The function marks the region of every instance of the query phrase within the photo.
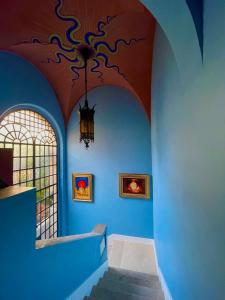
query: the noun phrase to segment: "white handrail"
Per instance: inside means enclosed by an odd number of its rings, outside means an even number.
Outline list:
[[[103,236],[106,232],[107,225],[103,224],[99,224],[94,227],[94,229],[89,233],[81,234],[77,235],[73,235],[60,237],[42,240],[37,240],[36,243],[36,249],[40,249],[46,247],[51,246],[62,243],[69,242],[82,239],[91,238],[89,237]]]

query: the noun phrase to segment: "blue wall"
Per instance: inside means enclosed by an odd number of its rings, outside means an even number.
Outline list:
[[[0,256],[0,299],[5,300],[28,300],[32,299],[37,300],[41,299],[46,300],[53,299],[58,300],[67,299],[95,270],[99,268],[106,258],[106,252],[101,257],[100,250],[100,244],[103,237],[101,236],[87,238],[82,240],[72,241],[40,249],[35,249],[36,227],[36,194],[34,189],[29,191],[6,199],[0,199],[0,235],[1,239]],[[81,299],[79,294],[76,300]]]
[[[83,143],[79,144],[79,130],[78,105],[73,112],[68,127],[68,176],[69,184],[68,199],[69,213],[68,217],[69,223],[69,232],[73,233],[88,232],[95,224],[100,223],[108,224],[108,234],[112,233],[144,237],[153,237],[153,201],[119,198],[119,192],[118,177],[119,173],[142,173],[151,174],[151,155],[150,132],[149,121],[142,107],[136,99],[127,91],[119,88],[106,86],[94,90],[90,92],[89,97],[91,105],[96,104],[95,125],[95,143],[90,145],[90,149],[86,150]],[[71,177],[73,172],[85,172],[94,174],[94,203],[72,202]]]
[[[65,127],[61,111],[56,97],[51,87],[48,82],[40,72],[31,64],[22,58],[14,54],[7,52],[0,52],[0,116],[13,108],[30,108],[40,113],[49,120],[55,129],[58,138],[59,150],[59,202],[60,206],[59,209],[62,228],[59,229],[63,234],[65,231],[65,210],[64,201],[67,190],[65,189],[65,182],[66,178],[65,173]],[[64,184],[62,184],[63,180]]]
[[[152,119],[152,140],[154,191],[154,233],[159,264],[174,300],[215,299],[221,300],[225,298],[225,286],[224,282],[225,274],[225,212],[225,100],[225,62],[224,58],[225,48],[224,36],[225,32],[225,1],[212,2],[206,0],[205,7],[205,32],[204,67],[198,75],[193,71],[193,80],[185,81],[185,87],[181,81],[186,70],[178,68],[169,44],[161,29],[157,28],[155,44],[153,72],[153,89],[152,96],[153,100]]]
[[[65,299],[104,262],[105,257],[100,257],[100,244],[102,237],[91,238],[57,245],[37,250],[35,249],[36,225],[36,201],[35,190],[4,200],[0,200],[0,236],[1,240],[0,255],[0,299]],[[36,110],[48,119],[52,124],[56,131],[58,138],[60,155],[59,160],[59,199],[61,215],[61,223],[64,234],[66,230],[66,223],[65,216],[67,194],[65,170],[66,166],[65,161],[65,150],[66,150],[64,121],[61,112],[57,99],[52,89],[47,81],[39,71],[32,65],[17,55],[5,52],[0,52],[0,116],[13,108],[30,108]]]

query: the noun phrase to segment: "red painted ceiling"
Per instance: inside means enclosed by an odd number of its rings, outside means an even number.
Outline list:
[[[103,85],[116,85],[130,90],[142,103],[148,115],[150,114],[151,76],[152,55],[155,26],[155,18],[136,0],[41,0],[37,1],[25,0],[1,0],[0,21],[0,48],[14,52],[29,60],[44,74],[54,89],[59,101],[66,123],[74,107],[84,93],[84,69],[76,69],[83,64],[77,55],[76,49],[79,43],[86,44],[85,33],[90,32],[88,41],[91,47],[95,48],[96,60],[89,61],[88,84],[88,89]],[[98,72],[90,72],[99,62]],[[61,40],[62,47],[68,51],[60,49],[57,38]],[[79,80],[77,74],[71,70],[71,66],[75,66],[76,71],[79,75]],[[103,72],[103,81],[99,77],[99,72]],[[75,63],[68,60],[78,58]],[[97,56],[102,52],[104,56]],[[71,27],[71,32],[66,33]],[[76,27],[76,21],[80,26]],[[118,50],[114,51],[117,45]]]

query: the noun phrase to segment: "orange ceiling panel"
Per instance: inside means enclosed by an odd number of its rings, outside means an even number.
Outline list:
[[[111,1],[101,0],[41,0],[37,1],[23,0],[2,0],[0,15],[0,49],[12,51],[24,57],[34,64],[45,76],[51,84],[57,96],[66,122],[67,122],[74,107],[84,93],[84,65],[77,52],[77,47],[82,44],[87,45],[93,49],[94,57],[88,62],[88,89],[103,85],[116,85],[128,89],[139,99],[149,116],[150,114],[151,75],[153,43],[155,28],[155,19],[138,0],[115,0]]]

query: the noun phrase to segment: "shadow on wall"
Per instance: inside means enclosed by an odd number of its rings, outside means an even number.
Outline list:
[[[198,35],[199,43],[201,49],[202,57],[203,55],[203,44],[204,40],[203,31],[203,17],[204,7],[203,0],[197,0],[199,1],[193,0],[186,0],[187,4],[188,5],[190,10],[195,24],[196,30]]]

